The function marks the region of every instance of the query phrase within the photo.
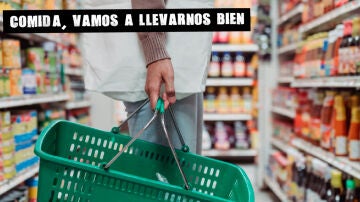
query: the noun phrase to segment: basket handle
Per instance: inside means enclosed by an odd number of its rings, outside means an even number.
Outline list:
[[[180,172],[182,178],[184,182],[184,188],[188,190],[190,190],[190,186],[184,173],[181,167],[176,153],[173,145],[171,141],[165,125],[165,118],[164,113],[165,115],[164,102],[160,97],[155,108],[155,111],[153,116],[150,120],[133,138],[124,146],[122,150],[117,153],[108,163],[103,163],[102,166],[105,170],[109,168],[123,152],[127,150],[130,145],[137,140],[140,136],[153,122],[160,112],[161,120],[162,128],[163,128],[165,135],[175,161]],[[135,109],[135,113],[141,109],[148,101],[147,99],[136,111]],[[172,115],[171,115],[173,119],[175,115],[171,111]],[[133,113],[129,116],[131,117],[135,114]],[[174,119],[173,120],[175,125],[176,124]],[[179,132],[179,139],[181,135]],[[127,121],[129,118],[125,120]]]
[[[190,151],[189,146],[185,143],[181,130],[180,130],[176,121],[175,115],[172,105],[169,105],[169,110],[171,118],[175,128],[178,135],[179,140],[181,144],[181,150],[184,152],[188,152]],[[141,105],[124,120],[119,126],[115,127],[112,128],[111,132],[115,134],[119,134],[121,128],[124,124],[128,122],[129,118],[130,119],[136,114],[150,101],[148,97]],[[156,106],[155,109],[156,112],[156,109],[160,110],[161,106],[160,107],[161,103],[159,101],[162,98],[159,98],[159,99]]]

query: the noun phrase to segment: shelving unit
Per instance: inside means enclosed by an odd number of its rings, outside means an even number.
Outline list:
[[[253,85],[254,80],[251,78],[208,78],[206,81],[206,86],[249,86]]]
[[[282,202],[287,202],[289,201],[286,195],[282,190],[277,183],[273,182],[274,181],[269,178],[271,177],[265,176],[264,179],[264,181],[266,184],[280,200]]]
[[[279,77],[278,79],[278,83],[285,83],[283,84],[288,83],[292,83],[293,81],[293,77],[289,76],[287,77]]]
[[[285,116],[291,118],[295,118],[295,111],[279,107],[273,106],[272,107],[272,112]]]
[[[348,3],[325,14],[318,18],[313,20],[310,22],[300,26],[299,31],[304,34],[312,33],[321,30],[329,29],[333,27],[344,19],[358,11],[360,8],[360,2],[359,0],[355,0]]]
[[[240,121],[251,120],[252,116],[249,114],[218,114],[214,113],[212,114],[208,113],[204,113],[203,117],[204,121]]]
[[[54,94],[36,95],[32,95],[15,97],[1,98],[0,101],[0,109],[16,107],[23,106],[38,104],[54,102],[58,102],[65,101],[69,99],[69,95],[68,95],[64,93],[59,93],[61,94]]]
[[[91,104],[89,100],[84,100],[82,101],[71,101],[66,103],[66,109],[68,110],[81,108],[90,107]]]
[[[360,179],[360,163],[356,162],[352,162],[347,159],[348,158],[342,157],[337,157],[332,153],[326,151],[303,140],[297,138],[293,140],[292,141],[292,145],[299,149],[300,150],[309,154],[317,158],[326,162],[334,167],[351,175],[356,178]]]
[[[213,44],[212,47],[212,51],[221,52],[235,52],[239,51],[244,52],[257,52],[259,49],[258,45],[254,44],[242,44],[238,45],[226,44]]]
[[[301,11],[302,12],[304,7],[302,3],[301,3],[297,5],[293,8],[287,13],[280,17],[280,18],[277,24],[280,25],[281,25],[286,22],[292,19],[293,18],[301,15]]]
[[[0,195],[1,195],[15,187],[21,183],[35,175],[39,170],[39,165],[35,165],[35,166],[29,168],[17,174],[16,177],[15,177],[10,180],[3,182],[5,183],[0,183]]]
[[[360,76],[345,76],[343,77],[334,77],[314,78],[300,79],[296,79],[291,82],[291,86],[294,87],[298,88],[317,87],[326,87],[347,88],[356,88],[360,87]]]
[[[253,157],[257,155],[257,151],[252,149],[242,150],[238,149],[222,150],[218,150],[212,149],[214,150],[204,150],[202,151],[202,155],[209,157],[217,158],[224,157]]]
[[[281,54],[291,53],[295,52],[297,48],[299,45],[298,43],[294,43],[294,44],[285,45],[285,46],[279,48],[278,53]]]
[[[58,43],[63,44],[63,40],[62,42],[61,38],[52,36],[52,35],[45,33],[9,33],[9,35],[10,35],[22,38],[27,40],[39,42],[48,41],[50,41]],[[3,32],[3,17],[4,16],[0,15],[0,32]],[[67,45],[69,44],[65,44],[63,45]]]
[[[47,103],[53,103],[60,102],[64,105],[58,105],[60,106],[64,106],[63,110],[64,109],[70,110],[80,108],[90,107],[90,102],[87,100],[79,102],[66,102],[71,98],[67,93],[61,92],[61,93],[26,95],[14,97],[8,97],[0,98],[0,109],[12,111],[18,109],[16,108],[26,106],[37,105]],[[10,38],[21,38],[21,43],[26,40],[30,42],[29,45],[31,46],[34,44],[31,42],[35,42],[38,47],[41,43],[50,41],[67,47],[76,44],[72,44],[60,36],[59,34],[45,33],[8,33],[2,34]],[[28,179],[32,177],[38,173],[39,169],[39,164],[28,168],[16,174],[16,176],[10,179],[1,181],[0,184],[0,196],[11,190]],[[83,68],[66,68],[64,73],[68,76],[76,76],[80,79],[83,74]],[[3,17],[4,16],[0,15],[0,32],[3,32]],[[37,135],[33,140],[35,141],[37,139]]]

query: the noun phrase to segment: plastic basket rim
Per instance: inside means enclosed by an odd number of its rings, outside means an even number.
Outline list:
[[[142,178],[135,175],[129,174],[111,169],[106,170],[106,171],[98,166],[96,166],[80,162],[70,160],[65,158],[52,155],[48,154],[41,149],[42,144],[49,130],[59,124],[64,123],[69,123],[77,125],[81,127],[85,127],[89,129],[96,130],[100,132],[109,132],[94,128],[81,124],[65,120],[54,120],[49,125],[44,128],[36,142],[34,152],[40,159],[40,170],[41,168],[41,161],[45,160],[53,163],[60,164],[70,167],[73,167],[102,175],[106,175],[110,177],[114,177],[115,176],[120,177],[125,180],[132,181],[147,186],[154,186],[160,189],[172,191],[178,193],[179,190],[185,190],[183,187],[175,185],[170,184],[166,184],[158,181],[152,180],[146,180]],[[195,192],[192,190],[187,190],[189,195],[195,197],[199,197],[199,195],[205,199],[210,201],[215,199],[219,201],[231,201],[217,196],[213,196],[199,192]],[[246,186],[249,191],[249,201],[255,201],[254,191],[249,178],[246,182]],[[210,159],[210,160],[230,166],[238,170],[242,173],[246,172],[242,168],[233,164],[214,159]],[[208,157],[200,156],[207,159]],[[140,141],[147,142],[142,140],[136,140]],[[196,154],[190,153],[194,155]]]

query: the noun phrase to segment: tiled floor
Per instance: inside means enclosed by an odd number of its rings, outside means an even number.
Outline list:
[[[255,164],[241,164],[240,166],[245,170],[253,185],[254,190],[255,194],[255,202],[277,202],[280,200],[276,198],[276,197],[270,190],[266,189],[267,190],[262,190],[256,186],[255,180],[256,178],[256,168]]]

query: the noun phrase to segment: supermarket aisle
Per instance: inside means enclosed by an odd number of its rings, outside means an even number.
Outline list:
[[[273,193],[267,189],[266,190],[262,190],[255,186],[256,169],[256,165],[254,164],[239,164],[246,172],[250,179],[253,185],[255,194],[255,201],[258,202],[275,202],[279,201]]]

